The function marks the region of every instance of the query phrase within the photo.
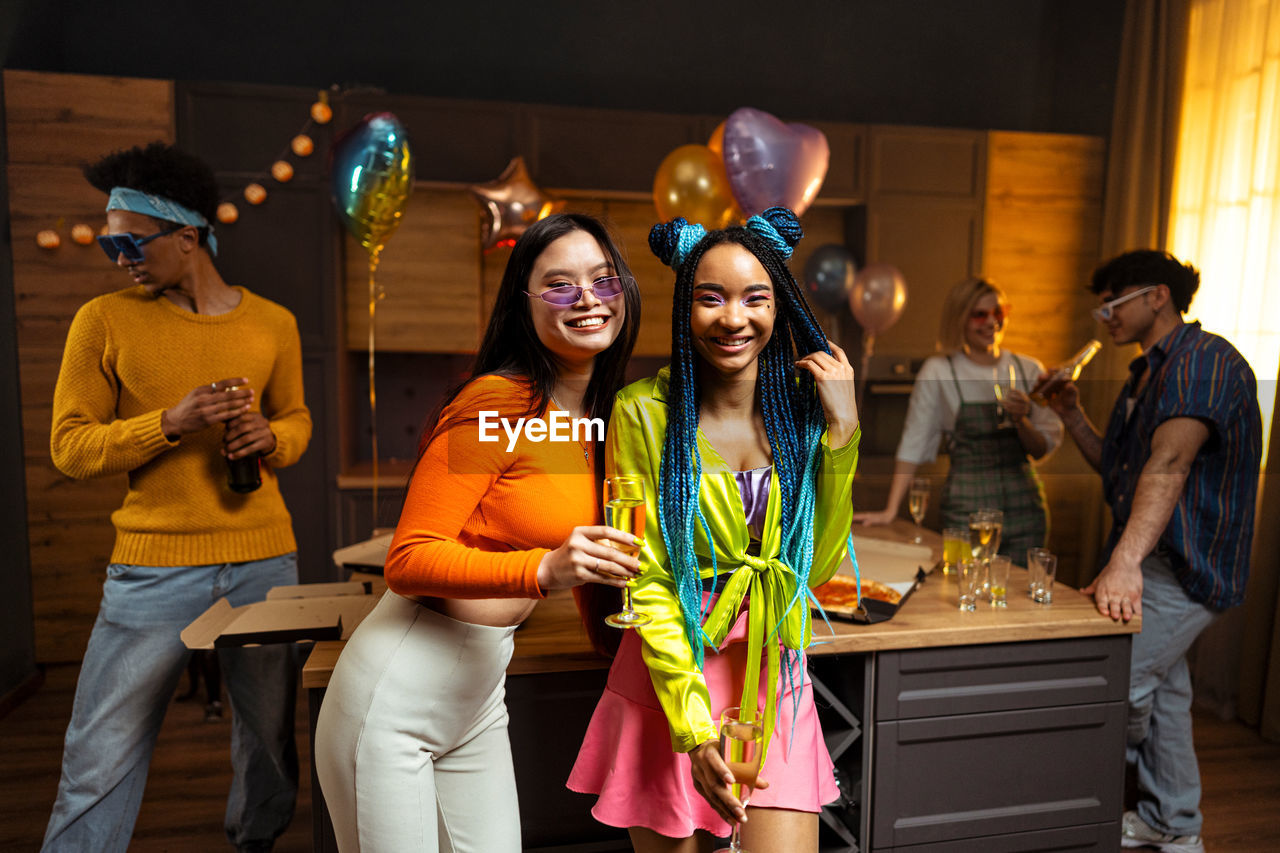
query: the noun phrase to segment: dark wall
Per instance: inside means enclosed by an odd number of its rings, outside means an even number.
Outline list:
[[[26,520],[25,505],[23,442],[16,334],[0,334],[0,411],[6,413],[0,419],[0,469],[11,474],[6,478],[4,511],[0,515],[0,563],[5,592],[0,598],[0,700],[26,682],[36,672],[30,570]],[[12,331],[15,327],[12,263],[8,207],[0,204],[0,329]],[[0,163],[8,162],[5,129],[0,122]],[[0,168],[0,198],[7,198],[6,171]],[[0,114],[4,108],[3,83],[0,79]]]
[[[28,0],[15,3],[2,65],[9,68],[207,81],[272,83],[321,88],[334,84],[366,84],[403,94],[675,112],[725,114],[748,104],[791,120],[833,120],[1107,135],[1125,4],[1119,0],[710,0],[680,3],[586,3],[579,0],[460,3],[383,0],[377,3],[245,4],[140,1],[114,7],[84,0]]]

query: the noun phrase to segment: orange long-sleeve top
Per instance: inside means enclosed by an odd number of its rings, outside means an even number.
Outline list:
[[[529,414],[530,394],[525,381],[492,375],[475,379],[445,408],[413,475],[384,568],[388,587],[399,594],[462,599],[505,598],[544,598],[536,577],[541,557],[564,542],[575,526],[601,523],[601,509],[595,488],[594,443],[580,429],[577,440],[533,440],[523,430],[514,444],[498,419],[505,418],[514,430],[520,417],[548,419],[555,408]],[[481,413],[487,413],[486,435],[497,441],[482,441]]]

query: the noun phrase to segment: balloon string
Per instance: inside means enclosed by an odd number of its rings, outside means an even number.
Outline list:
[[[863,411],[863,400],[869,376],[869,367],[874,350],[875,336],[874,332],[866,332],[863,337],[863,350],[861,362],[860,377],[861,381],[856,383],[855,402],[859,414]]]
[[[380,246],[369,250],[368,308],[369,312],[368,333],[368,362],[369,396],[372,442],[372,510],[373,520],[372,529],[378,528],[378,518],[379,458],[376,395],[376,375],[375,364],[376,338],[375,327],[377,296],[376,287],[376,272],[380,256]]]

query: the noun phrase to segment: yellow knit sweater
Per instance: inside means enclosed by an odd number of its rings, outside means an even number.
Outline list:
[[[69,333],[54,396],[51,450],[54,463],[64,474],[80,479],[128,472],[129,489],[122,506],[111,515],[117,534],[111,562],[158,566],[202,565],[263,559],[297,550],[291,524],[272,468],[290,465],[300,458],[311,436],[311,419],[304,402],[299,334],[293,316],[285,308],[240,288],[241,303],[222,315],[199,315],[180,308],[165,297],[152,297],[140,286],[97,297],[78,310]],[[221,445],[224,429],[220,424],[169,442],[160,425],[163,411],[176,405],[193,388],[223,379],[247,377],[255,391],[254,406],[267,417],[278,444],[263,463],[261,489],[240,495],[229,490]]]

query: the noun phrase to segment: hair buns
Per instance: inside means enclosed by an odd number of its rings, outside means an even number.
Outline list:
[[[682,217],[678,217],[668,222],[655,224],[651,229],[648,239],[651,252],[662,261],[664,265],[673,266],[673,260],[676,254],[680,232],[689,223]]]

